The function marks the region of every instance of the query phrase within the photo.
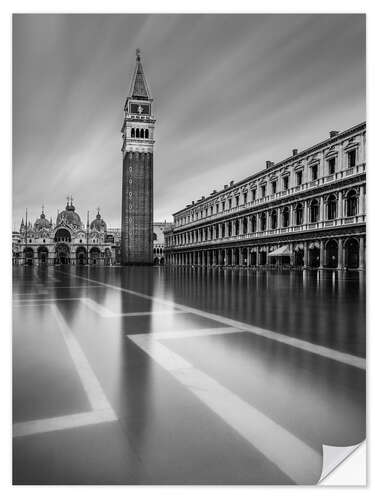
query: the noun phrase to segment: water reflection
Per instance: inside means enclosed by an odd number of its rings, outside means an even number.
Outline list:
[[[303,272],[245,271],[175,268],[165,270],[165,290],[173,292],[176,301],[279,332],[357,355],[365,356],[365,282],[361,273],[315,272]]]

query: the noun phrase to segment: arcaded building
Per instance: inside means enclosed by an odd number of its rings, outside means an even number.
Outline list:
[[[165,233],[166,249],[166,264],[197,266],[289,266],[299,268],[354,269],[361,270],[365,269],[366,239],[366,123],[362,123],[342,132],[331,131],[328,138],[300,152],[295,148],[291,156],[277,163],[267,161],[264,169],[238,182],[231,182],[219,191],[212,191],[209,196],[202,196],[174,214],[174,225]]]

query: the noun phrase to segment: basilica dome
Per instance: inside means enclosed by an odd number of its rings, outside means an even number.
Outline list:
[[[47,230],[51,228],[51,224],[46,218],[44,212],[44,210],[42,210],[42,214],[41,212],[40,218],[37,219],[34,225],[34,227],[35,231],[39,231],[43,229],[45,229]]]
[[[100,213],[98,212],[95,219],[91,222],[90,227],[91,230],[95,230],[99,232],[106,232],[107,230],[107,226],[105,222],[101,217]]]
[[[82,223],[79,215],[75,212],[75,208],[72,202],[72,199],[70,199],[70,204],[68,200],[68,202],[65,209],[57,215],[56,225],[58,225],[64,222],[77,228],[81,228],[82,227]]]

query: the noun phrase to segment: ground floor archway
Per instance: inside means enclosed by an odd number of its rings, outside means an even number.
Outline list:
[[[44,265],[48,264],[48,255],[49,253],[47,247],[43,246],[40,246],[37,251],[38,257],[38,261],[39,265]]]
[[[300,267],[304,266],[304,250],[302,249],[297,249],[296,251],[295,249],[294,260],[295,266]]]
[[[95,247],[94,247],[89,250],[90,263],[92,265],[98,265],[100,262],[100,252],[99,248]]]
[[[70,249],[68,245],[64,243],[59,243],[55,248],[55,264],[60,265],[70,264]]]
[[[34,261],[34,251],[32,248],[28,247],[24,249],[24,263],[27,265],[33,265]]]
[[[326,267],[331,268],[336,268],[338,264],[338,245],[336,240],[329,240],[326,244],[325,248],[326,252]]]
[[[350,269],[355,269],[359,267],[359,243],[357,239],[355,238],[349,238],[345,243],[345,266]]]
[[[79,265],[86,265],[87,263],[87,251],[85,247],[81,246],[82,247],[78,247],[76,251],[76,264]]]

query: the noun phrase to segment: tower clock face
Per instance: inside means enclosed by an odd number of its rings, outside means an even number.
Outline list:
[[[130,105],[130,113],[132,114],[149,115],[150,113],[150,104],[146,103],[136,103],[132,102]]]

